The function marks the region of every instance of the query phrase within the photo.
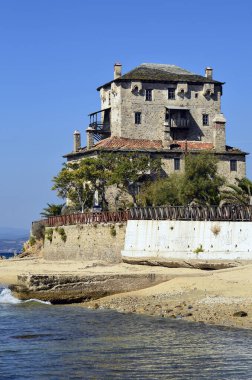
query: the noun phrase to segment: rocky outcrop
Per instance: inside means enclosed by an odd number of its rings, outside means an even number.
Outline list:
[[[175,277],[170,275],[149,273],[151,274],[145,274],[122,274],[90,275],[67,275],[63,274],[51,275],[36,274],[22,275],[18,275],[18,284],[10,286],[13,293],[20,299],[25,300],[35,298],[53,303],[53,304],[83,302],[97,299],[109,295],[141,289],[152,286],[171,279]]]

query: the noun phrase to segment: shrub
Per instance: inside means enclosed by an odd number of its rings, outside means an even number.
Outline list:
[[[34,246],[35,242],[36,244],[36,239],[32,234],[29,239],[29,243],[31,247]]]
[[[38,240],[44,239],[45,235],[45,227],[43,223],[39,222],[34,222],[32,225],[32,236],[33,236]]]
[[[59,227],[58,229],[57,227],[57,231],[61,237],[62,241],[65,242],[66,242],[67,238],[66,232],[65,231],[63,227]]]
[[[45,230],[45,236],[50,242],[50,243],[52,242],[53,234],[53,229],[51,228],[49,228]]]
[[[203,252],[204,252],[204,250],[202,246],[202,244],[200,244],[199,247],[196,248],[193,252],[197,254]]]
[[[110,227],[110,232],[111,236],[115,237],[116,235],[116,230],[114,225]]]

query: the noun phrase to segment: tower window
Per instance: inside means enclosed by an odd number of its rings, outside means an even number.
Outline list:
[[[237,171],[237,160],[230,160],[230,171]]]
[[[168,88],[168,99],[171,99],[169,100],[174,99],[175,99],[175,89],[173,88]]]
[[[203,114],[202,117],[203,126],[208,126],[209,124],[209,115],[207,114]]]
[[[141,124],[141,112],[135,112],[135,124]]]
[[[146,99],[144,100],[148,101],[152,101],[152,89],[146,89],[146,94],[145,92],[146,96]]]
[[[180,158],[174,158],[174,168],[175,172],[176,170],[180,170]]]

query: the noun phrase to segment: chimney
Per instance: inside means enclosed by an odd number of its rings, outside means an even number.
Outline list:
[[[122,74],[122,65],[119,63],[115,63],[114,66],[114,79],[115,79],[119,78]]]
[[[221,113],[216,115],[215,116],[213,119],[213,141],[215,150],[219,152],[226,151],[226,145],[225,128],[226,120],[223,114]]]
[[[209,79],[212,79],[213,69],[210,67],[206,67],[205,72],[205,77]]]
[[[87,149],[91,149],[94,145],[94,130],[92,129],[93,128],[89,126],[86,130],[87,136]]]
[[[81,135],[79,131],[77,130],[75,130],[74,135],[74,152],[78,152],[81,147]]]

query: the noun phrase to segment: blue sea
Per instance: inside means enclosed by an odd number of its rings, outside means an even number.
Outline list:
[[[34,380],[89,379],[221,379],[252,379],[252,331],[208,326],[202,324],[190,323],[180,320],[175,320],[119,313],[107,310],[90,310],[76,306],[55,306],[34,300],[27,302],[21,302],[14,298],[8,289],[1,289],[0,294],[0,380],[30,379]]]
[[[5,257],[7,259],[14,257],[16,254],[20,254],[18,253],[15,254],[14,252],[0,252],[0,256]]]

